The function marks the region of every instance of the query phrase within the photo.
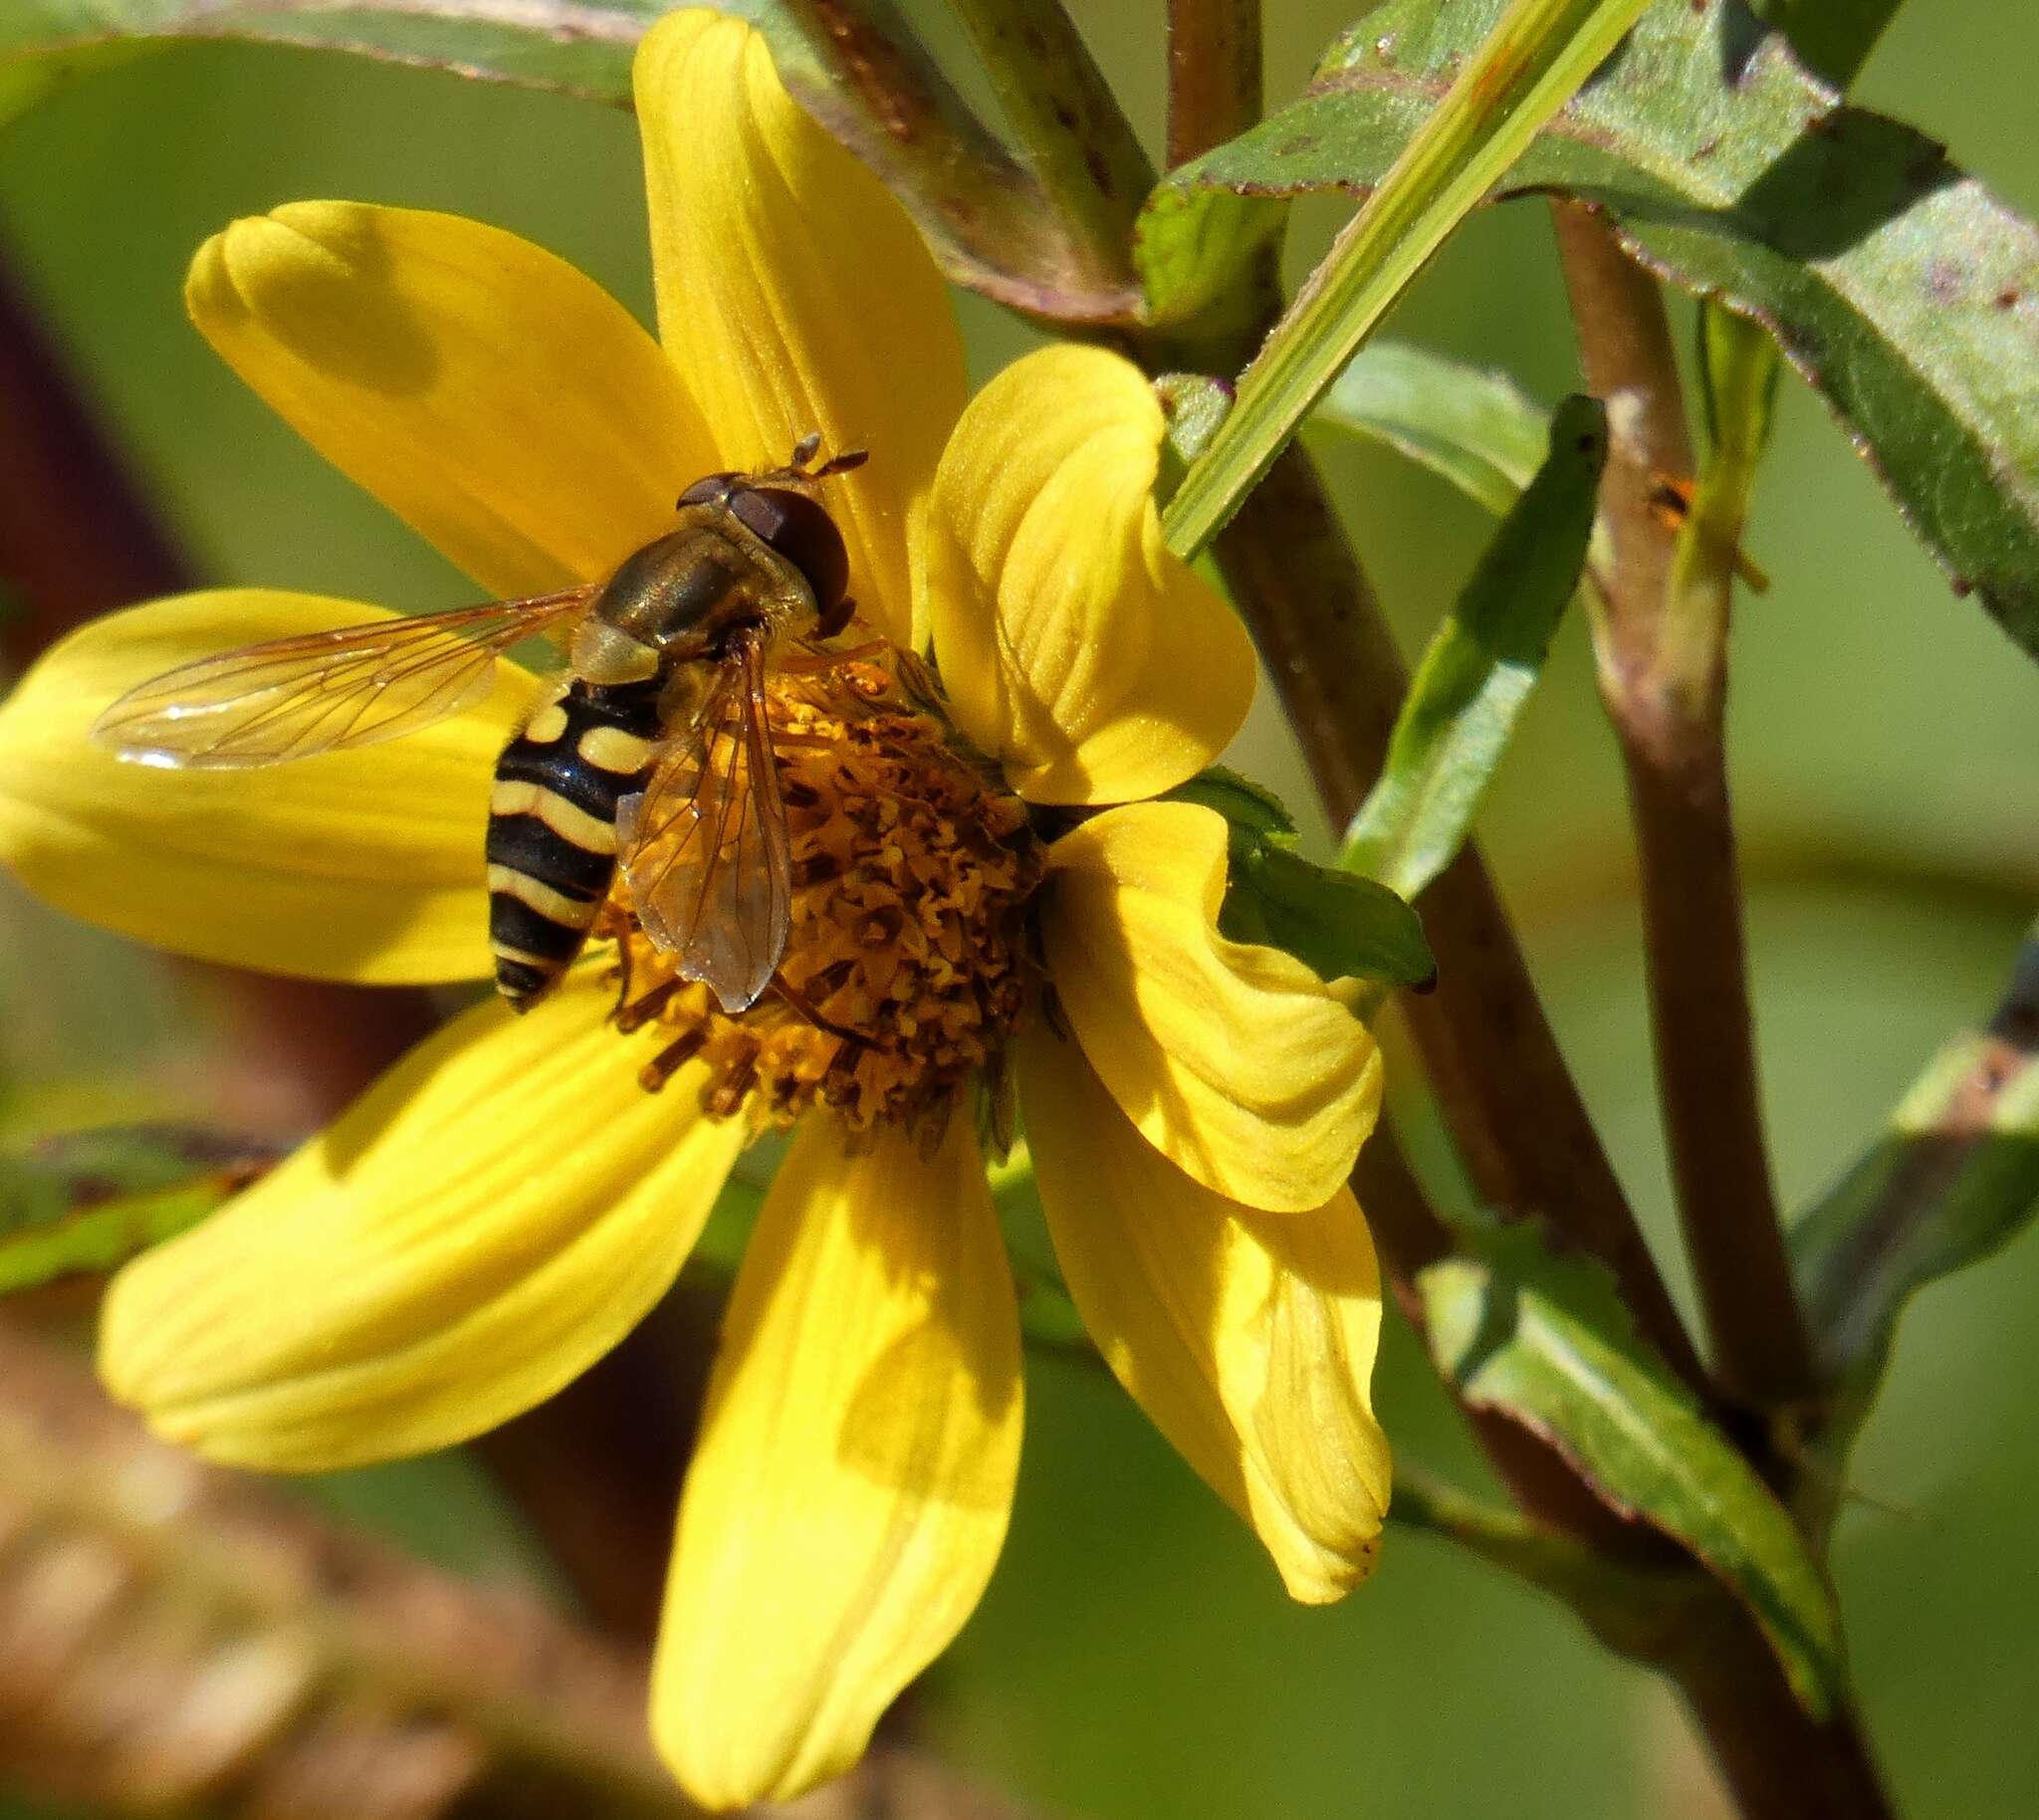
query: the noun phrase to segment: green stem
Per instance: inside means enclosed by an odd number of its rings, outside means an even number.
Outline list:
[[[1050,203],[1079,238],[1111,264],[1123,264],[1138,210],[1155,183],[1154,169],[1084,42],[1058,0],[950,0],[950,6],[989,74],[1002,109]]]

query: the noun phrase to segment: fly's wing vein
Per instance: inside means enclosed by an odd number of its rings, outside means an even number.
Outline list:
[[[745,1011],[765,993],[783,955],[790,925],[791,855],[767,716],[762,638],[749,637],[724,662],[693,731],[665,754],[643,794],[624,799],[617,816],[622,869],[641,928],[654,945],[672,956],[680,976],[707,984],[727,1012]]]
[[[173,668],[132,688],[103,713],[92,730],[97,741],[128,759],[175,768],[224,769],[266,766],[403,737],[477,704],[491,689],[497,657],[522,640],[584,607],[597,588],[582,586],[529,599],[494,602],[416,618],[384,620],[249,646]]]

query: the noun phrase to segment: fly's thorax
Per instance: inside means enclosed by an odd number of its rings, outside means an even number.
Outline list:
[[[747,1012],[726,1014],[705,987],[686,982],[633,922],[625,893],[612,897],[605,929],[619,938],[623,993],[617,1022],[626,1029],[656,1023],[668,1036],[644,1077],[655,1088],[691,1059],[709,1063],[703,1099],[710,1113],[781,1126],[813,1107],[826,1107],[856,1130],[884,1123],[939,1125],[978,1078],[996,1074],[1010,1031],[1033,998],[1037,972],[1026,928],[1044,857],[1023,805],[888,668],[853,662],[820,674],[772,677],[768,707],[793,867],[790,933],[774,987]]]
[[[775,635],[812,624],[817,616],[811,589],[797,569],[719,505],[685,507],[677,529],[628,557],[601,590],[584,624],[602,624],[674,661],[718,655],[732,633],[745,626],[762,625]]]

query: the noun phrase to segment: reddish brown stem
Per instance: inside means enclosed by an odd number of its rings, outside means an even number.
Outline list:
[[[1696,1356],[1557,1046],[1518,945],[1477,851],[1470,847],[1426,892],[1421,907],[1439,966],[1438,990],[1405,1000],[1403,1010],[1449,1123],[1482,1196],[1507,1212],[1544,1215],[1557,1235],[1609,1263],[1643,1331],[1688,1382],[1703,1382]],[[1408,676],[1363,570],[1345,542],[1308,454],[1293,445],[1281,455],[1217,543],[1217,557],[1274,678],[1334,825],[1347,822],[1382,764]]]
[[[1169,88],[1167,125],[1167,164],[1172,168],[1239,134],[1258,119],[1261,106],[1262,66],[1259,0],[1170,0],[1168,27]]]
[[[1638,840],[1652,1021],[1665,1128],[1681,1220],[1697,1277],[1719,1381],[1730,1398],[1758,1409],[1798,1401],[1813,1388],[1809,1345],[1789,1272],[1762,1125],[1738,872],[1724,756],[1726,602],[1723,596],[1697,615],[1674,595],[1675,522],[1662,508],[1663,483],[1691,477],[1693,459],[1666,313],[1655,281],[1625,256],[1605,222],[1576,205],[1558,204],[1554,217],[1586,374],[1594,392],[1609,401],[1616,433],[1602,496],[1614,557],[1601,581],[1605,604],[1595,628],[1602,693],[1623,750]]]

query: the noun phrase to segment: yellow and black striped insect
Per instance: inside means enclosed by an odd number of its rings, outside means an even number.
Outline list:
[[[566,672],[500,756],[485,845],[497,989],[523,1010],[553,986],[583,947],[620,865],[637,921],[682,977],[708,984],[727,1012],[748,1009],[770,986],[787,943],[792,864],[766,710],[766,677],[784,645],[833,638],[851,621],[846,548],[835,525],[807,488],[864,462],[861,449],[813,465],[820,438],[809,434],[782,469],[705,476],[678,497],[676,528],[628,557],[604,583],[248,646],[168,670],[122,695],[95,723],[94,737],[130,762],[184,769],[262,767],[400,738],[476,704],[490,692],[499,656],[538,631],[571,626]]]

